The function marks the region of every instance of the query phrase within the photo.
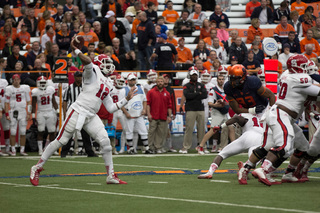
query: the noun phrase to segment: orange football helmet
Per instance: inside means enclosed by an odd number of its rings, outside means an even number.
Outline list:
[[[229,74],[230,82],[233,88],[241,86],[244,83],[246,79],[247,74],[246,69],[243,65],[237,64],[233,66],[232,66],[229,72]]]

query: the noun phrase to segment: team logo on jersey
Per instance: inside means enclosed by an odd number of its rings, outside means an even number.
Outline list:
[[[131,104],[131,108],[135,109],[133,110],[138,110],[142,109],[142,103],[140,101],[136,101],[138,102],[135,102]]]

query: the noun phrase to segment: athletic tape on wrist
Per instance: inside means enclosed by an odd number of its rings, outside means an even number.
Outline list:
[[[82,53],[81,50],[77,49],[74,51],[77,56],[78,56],[78,54]]]

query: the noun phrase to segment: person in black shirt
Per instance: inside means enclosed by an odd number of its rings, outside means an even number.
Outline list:
[[[147,18],[149,18],[154,24],[157,23],[158,16],[156,11],[155,10],[156,7],[154,3],[152,2],[148,2],[148,5],[147,3],[148,10],[145,11],[145,12],[147,16]]]
[[[249,50],[247,56],[248,54],[247,58],[242,64],[246,69],[248,71],[249,75],[257,75],[257,72],[256,71],[261,69],[260,66],[260,65],[259,61],[254,59],[254,53],[252,49]],[[250,70],[252,71],[254,72],[250,72]]]

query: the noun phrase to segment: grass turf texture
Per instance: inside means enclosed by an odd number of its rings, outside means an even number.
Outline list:
[[[39,158],[39,156],[23,158],[0,158],[0,212],[92,212],[96,211],[131,212],[203,212],[209,211],[222,212],[296,212],[310,211],[315,212],[320,211],[319,195],[320,191],[320,172],[313,172],[309,175],[318,178],[310,178],[309,182],[298,184],[285,184],[268,187],[261,184],[250,175],[247,186],[238,185],[236,173],[228,173],[214,174],[213,180],[221,180],[230,182],[213,182],[209,180],[198,180],[196,173],[200,170],[207,170],[215,155],[200,156],[196,155],[145,155],[140,157],[132,156],[114,157],[115,172],[136,171],[169,171],[181,169],[194,174],[160,175],[118,175],[122,180],[127,181],[129,185],[105,185],[106,175],[87,176],[40,177],[40,183],[38,187],[31,186],[29,179],[29,173],[31,166],[35,164]],[[105,170],[102,158],[85,158],[52,158],[47,162],[41,175],[73,174],[86,173],[103,173]],[[240,160],[245,161],[247,158],[246,154],[232,157],[222,162],[220,169],[237,169],[236,163]],[[320,167],[318,161],[312,168]],[[276,179],[281,179],[281,172]],[[282,168],[286,168],[287,164],[283,164]]]

